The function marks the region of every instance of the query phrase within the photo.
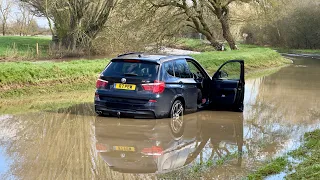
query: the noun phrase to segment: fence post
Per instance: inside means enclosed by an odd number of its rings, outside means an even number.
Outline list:
[[[36,51],[37,57],[39,54],[39,45],[40,44],[36,43]]]

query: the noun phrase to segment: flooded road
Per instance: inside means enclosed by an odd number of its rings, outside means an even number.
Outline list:
[[[282,69],[278,72],[269,76],[247,80],[246,84],[245,105],[244,113],[217,111],[204,111],[184,116],[182,121],[175,121],[171,119],[151,120],[121,119],[105,117],[95,117],[92,104],[83,104],[53,112],[43,112],[14,115],[0,115],[0,179],[147,179],[242,179],[248,173],[256,169],[265,161],[283,154],[299,146],[304,133],[320,127],[320,60],[309,58],[301,58],[295,57],[293,65]],[[273,179],[282,178],[278,176]]]

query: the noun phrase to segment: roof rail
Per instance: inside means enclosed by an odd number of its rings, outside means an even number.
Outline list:
[[[137,54],[141,56],[141,54],[144,54],[141,52],[128,52],[130,53],[126,53],[118,55],[118,57],[120,57],[128,55],[132,55]]]

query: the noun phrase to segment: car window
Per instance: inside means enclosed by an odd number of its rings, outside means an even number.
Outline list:
[[[238,62],[230,62],[226,64],[219,70],[218,78],[219,77],[221,79],[238,80],[240,79],[241,73],[241,64]]]
[[[199,70],[197,66],[196,68],[196,65],[189,61],[187,62],[189,67],[190,71],[192,74],[194,78],[202,78],[203,80],[204,76],[201,71],[200,68]]]
[[[163,65],[164,71],[168,73],[167,74],[171,76],[175,76],[174,71],[173,62],[172,61],[170,62],[165,62]]]
[[[138,77],[146,79],[155,80],[157,76],[159,65],[153,63],[143,62],[126,62],[126,60],[122,61],[118,61],[112,62],[111,63],[105,70],[104,69],[103,76],[115,77],[113,76],[129,76]]]
[[[193,77],[190,71],[187,63],[186,60],[176,60],[174,63],[174,68],[175,76],[181,78],[193,78]]]

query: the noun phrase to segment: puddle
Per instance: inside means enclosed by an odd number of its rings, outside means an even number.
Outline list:
[[[301,142],[301,138],[304,133],[320,127],[320,100],[319,96],[320,88],[320,60],[296,58],[294,64],[306,68],[287,67],[272,75],[246,81],[245,108],[244,113],[217,111],[204,111],[183,116],[183,124],[173,123],[171,119],[151,120],[123,119],[94,116],[92,104],[84,104],[75,106],[55,112],[43,112],[15,115],[0,116],[0,166],[5,178],[30,179],[159,179],[163,178],[194,179],[242,179],[249,172],[259,167],[262,162],[281,155],[298,147]],[[285,174],[268,177],[272,179],[284,178]]]

